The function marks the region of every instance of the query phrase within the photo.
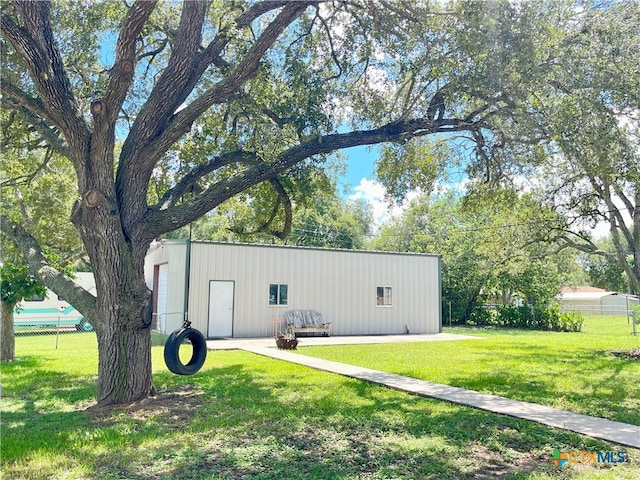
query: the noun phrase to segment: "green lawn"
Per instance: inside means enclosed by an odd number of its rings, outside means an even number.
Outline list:
[[[204,368],[197,376],[181,377],[169,373],[162,361],[162,347],[154,347],[154,379],[160,395],[129,406],[97,409],[94,402],[97,363],[95,334],[70,334],[61,337],[57,350],[52,336],[17,338],[17,361],[2,365],[2,417],[1,418],[2,479],[638,479],[640,452],[528,422],[424,398],[239,351],[210,352]],[[431,348],[484,363],[494,356],[494,347],[515,358],[520,355],[520,364],[543,356],[558,357],[563,351],[550,339],[538,347],[547,334],[489,332],[483,341],[393,345],[394,369],[417,376],[426,373],[415,359]],[[576,464],[560,468],[549,461],[555,447],[561,451],[623,451],[631,461],[622,465]],[[596,353],[610,348],[623,348],[638,344],[621,335],[612,344],[589,347],[589,329],[584,334],[566,334],[565,350],[577,350],[572,368],[581,368],[583,359],[599,358],[587,352],[595,348]],[[301,348],[301,353],[359,358],[363,347]],[[612,357],[610,375],[632,376],[638,365]],[[441,363],[441,371],[465,377],[462,358]],[[604,405],[610,387],[587,391],[579,404],[587,404],[587,392]],[[369,366],[382,361],[391,346],[379,344]],[[601,374],[592,368],[581,373],[585,385],[591,385],[590,376]],[[498,379],[504,370],[499,362],[494,367]],[[630,399],[618,392],[619,404]],[[608,410],[621,412],[615,404]],[[520,371],[516,378],[529,378]]]
[[[633,424],[640,425],[640,360],[632,361],[610,354],[609,350],[625,350],[640,346],[640,336],[633,337],[624,317],[594,317],[588,318],[581,333],[567,333],[469,328],[446,328],[445,332],[477,335],[483,337],[481,341],[435,342],[409,345],[403,344],[369,345],[343,347],[310,347],[299,351],[304,354],[357,365],[430,381],[536,403]]]

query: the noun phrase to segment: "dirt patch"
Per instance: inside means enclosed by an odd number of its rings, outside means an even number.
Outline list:
[[[640,360],[640,347],[636,347],[629,350],[609,350],[606,352],[617,357],[623,358],[629,360]]]
[[[97,422],[104,422],[115,417],[125,416],[137,420],[145,420],[161,416],[165,424],[169,427],[173,424],[184,427],[185,422],[191,418],[193,412],[204,404],[202,396],[203,392],[198,388],[193,386],[184,386],[170,391],[158,392],[158,394],[130,404],[114,405],[102,407],[94,404],[85,408],[84,411]]]
[[[541,470],[541,466],[548,464],[548,460],[541,452],[535,453],[534,452],[522,453],[513,451],[505,452],[498,452],[483,445],[475,445],[469,449],[466,461],[468,462],[467,468],[464,469],[467,478],[482,479],[491,479],[508,477],[518,474],[525,474]]]

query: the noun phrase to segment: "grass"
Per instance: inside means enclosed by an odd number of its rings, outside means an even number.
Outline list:
[[[161,345],[153,348],[154,380],[160,395],[132,405],[98,409],[94,402],[97,362],[95,334],[74,334],[61,337],[58,350],[51,336],[17,338],[17,361],[2,365],[3,396],[1,434],[2,478],[13,479],[365,479],[473,479],[477,478],[542,479],[638,479],[640,452],[528,422],[434,400],[412,396],[378,386],[239,351],[210,351],[203,370],[193,377],[170,375],[163,363]],[[486,360],[492,357],[492,344],[519,344],[527,354],[520,361],[535,359],[539,334],[485,332],[487,339],[476,342],[451,342],[428,345],[458,353],[461,343],[481,349],[467,357],[480,355],[484,344]],[[562,452],[623,450],[632,461],[623,465],[573,464],[560,469],[549,461],[554,447]],[[424,344],[405,344],[406,355],[396,357],[397,367],[420,374],[416,365],[404,366]],[[587,334],[568,334],[566,349],[590,350],[580,339]],[[339,355],[331,347],[298,349],[302,353]],[[624,336],[606,346],[598,345],[596,351],[627,346]],[[359,345],[339,348],[344,357],[360,350]],[[623,362],[612,369],[616,374],[634,371]],[[601,389],[594,390],[595,398],[605,396]],[[380,353],[390,346],[378,345]],[[540,354],[557,351],[551,347]],[[532,340],[530,349],[523,348]]]
[[[445,328],[446,332],[479,335],[483,340],[448,342],[429,342],[414,344],[359,345],[347,347],[308,347],[301,352],[305,354],[468,389],[541,404],[640,426],[640,361],[633,361],[613,355],[608,351],[629,349],[640,346],[640,336],[633,337],[624,317],[594,317],[588,318],[582,333],[567,333],[471,328]]]

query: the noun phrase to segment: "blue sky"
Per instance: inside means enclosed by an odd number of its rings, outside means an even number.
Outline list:
[[[352,187],[358,186],[362,178],[372,179],[375,168],[375,162],[379,156],[380,147],[369,147],[361,146],[342,150],[346,157],[347,165],[347,169],[345,174],[342,178],[343,183]]]
[[[371,147],[363,146],[346,149],[341,152],[345,156],[346,172],[339,180],[339,190],[347,200],[356,200],[363,199],[371,205],[376,226],[379,226],[393,215],[399,215],[404,207],[390,204],[384,199],[385,191],[383,186],[374,180],[375,176],[375,164],[380,153],[381,145]]]

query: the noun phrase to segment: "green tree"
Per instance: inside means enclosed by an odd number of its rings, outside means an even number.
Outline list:
[[[497,146],[523,131],[531,138],[538,131],[528,95],[537,85],[538,73],[549,71],[549,59],[536,50],[554,42],[547,24],[549,5],[506,2],[354,2],[280,1],[158,3],[154,1],[115,2],[24,2],[18,0],[2,5],[3,66],[2,108],[21,118],[53,150],[69,160],[75,173],[78,195],[70,219],[80,235],[94,271],[98,296],[78,291],[47,263],[34,237],[13,217],[3,213],[2,232],[19,246],[31,271],[67,299],[96,327],[99,355],[97,397],[101,405],[142,399],[153,390],[150,353],[151,295],[143,279],[144,256],[152,239],[188,225],[236,195],[258,188],[261,195],[270,189],[285,222],[278,232],[286,233],[288,193],[280,176],[295,166],[321,165],[330,153],[352,146],[407,142],[416,137],[467,132],[476,144],[479,163],[510,160]],[[571,10],[556,9],[566,16],[556,20],[570,26]]]
[[[632,289],[640,292],[640,88],[638,67],[640,60],[640,3],[633,1],[608,2],[605,9],[580,13],[573,28],[560,33],[563,48],[562,67],[549,83],[548,95],[539,97],[539,107],[548,120],[551,141],[547,147],[548,155],[542,169],[546,182],[540,186],[540,196],[551,206],[562,212],[566,219],[564,226],[545,233],[552,241],[562,241],[575,248],[605,260],[607,270],[619,269],[624,272]],[[609,227],[612,248],[603,248],[591,235],[592,228],[601,223]],[[593,259],[593,266],[601,262]]]
[[[0,206],[0,212],[7,217],[19,218],[26,231],[32,233],[46,253],[47,261],[56,265],[58,269],[69,271],[72,264],[84,257],[84,250],[79,236],[68,220],[69,211],[77,195],[71,166],[67,159],[49,147],[20,116],[3,111],[0,141],[3,157],[0,172],[0,195],[3,200]],[[7,242],[5,234],[0,232],[3,243],[2,290],[2,360],[12,360],[15,346],[13,318],[14,307],[23,299],[31,296],[44,294],[45,287],[27,268],[18,252]]]
[[[474,91],[498,83],[505,85],[519,78],[521,83],[505,90],[513,102],[512,128],[505,128],[503,114],[494,120],[491,131],[473,130],[459,141],[449,143],[458,147],[456,158],[446,151],[437,153],[432,145],[417,156],[418,146],[388,148],[379,165],[379,175],[393,196],[416,186],[428,191],[437,176],[447,173],[454,164],[463,166],[469,178],[493,187],[512,185],[527,177],[539,200],[548,208],[562,213],[564,221],[539,226],[537,241],[547,241],[556,248],[568,247],[601,257],[607,264],[623,270],[634,292],[640,288],[640,121],[640,84],[637,80],[640,61],[640,3],[630,0],[613,0],[585,6],[570,2],[530,2],[523,12],[503,11],[502,3],[485,4],[485,12],[496,13],[493,21],[471,6],[468,13],[471,23],[476,22],[477,37],[471,35],[465,40],[477,42],[469,50],[488,57],[487,62],[473,63]],[[515,14],[514,23],[530,21],[529,30],[547,29],[546,40],[534,46],[525,42],[498,19]],[[608,224],[614,249],[601,249],[590,232],[599,223]],[[528,54],[511,56],[505,48]],[[519,64],[528,57],[529,67]],[[547,21],[539,19],[542,12]],[[491,30],[494,35],[482,35]]]
[[[451,302],[452,317],[465,323],[479,299],[481,292],[492,272],[489,258],[484,257],[478,250],[479,245],[478,236],[483,231],[478,223],[469,224],[463,217],[460,199],[451,193],[434,201],[426,194],[413,201],[401,217],[395,218],[381,227],[376,237],[372,240],[371,245],[373,249],[437,254],[442,255],[442,294],[446,307]]]
[[[485,302],[511,303],[516,296],[525,300],[533,307],[545,307],[564,285],[575,261],[575,256],[569,251],[537,242],[535,233],[541,225],[561,221],[554,213],[544,209],[529,194],[519,195],[514,189],[488,190],[471,189],[463,198],[451,193],[433,200],[426,194],[414,201],[403,215],[382,227],[377,237],[372,242],[373,248],[438,254],[442,255],[442,288],[446,311],[451,307],[452,318],[464,323],[469,320],[475,309]]]
[[[30,274],[26,265],[5,262],[0,269],[0,294],[1,312],[2,318],[0,324],[0,360],[5,361],[12,361],[15,356],[14,315],[14,310],[17,304],[26,298],[36,295],[43,296],[46,294],[46,288],[34,275]]]

